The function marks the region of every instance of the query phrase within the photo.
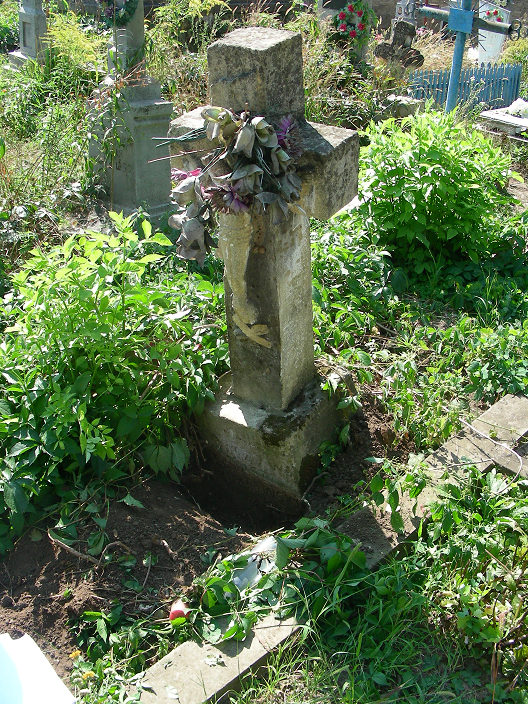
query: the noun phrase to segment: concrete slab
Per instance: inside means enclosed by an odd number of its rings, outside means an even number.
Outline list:
[[[148,670],[143,683],[149,685],[149,689],[142,692],[140,700],[143,704],[174,704],[175,700],[182,704],[201,704],[205,702],[218,702],[226,699],[227,692],[238,691],[245,676],[256,673],[260,667],[264,666],[271,652],[290,639],[302,627],[292,618],[279,622],[272,613],[265,617],[254,629],[244,641],[227,641],[216,646],[188,641],[180,645]]]

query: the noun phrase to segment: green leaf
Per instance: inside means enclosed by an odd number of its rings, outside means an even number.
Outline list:
[[[127,505],[142,509],[145,508],[143,504],[138,500],[134,499],[130,494],[127,494],[121,501]]]
[[[356,350],[356,355],[359,361],[365,366],[371,366],[372,362],[371,358],[367,353],[362,350]]]
[[[279,570],[280,569],[284,569],[288,563],[290,555],[290,551],[284,543],[283,539],[277,536],[276,541],[277,541],[276,556],[275,562]]]
[[[156,233],[151,239],[151,241],[163,246],[172,246],[172,243],[169,238],[164,235],[161,233]]]
[[[372,680],[377,684],[381,686],[386,686],[389,684],[387,679],[384,673],[380,672],[375,672],[372,676]]]
[[[126,415],[123,415],[120,420],[117,427],[116,433],[116,437],[122,437],[127,435],[136,433],[141,432],[143,426],[140,421],[136,418],[131,418]]]
[[[103,619],[99,618],[96,623],[96,630],[101,639],[106,643],[108,639],[108,633],[106,621]]]
[[[146,462],[156,474],[160,473],[167,473],[172,464],[172,449],[164,446],[147,446],[144,451]]]
[[[29,503],[23,488],[17,480],[4,483],[4,499],[6,504],[13,512],[23,514],[26,510]]]
[[[370,483],[370,488],[372,493],[381,492],[384,487],[384,480],[379,474],[374,477],[373,478]]]
[[[394,530],[398,533],[404,533],[404,524],[403,519],[400,512],[394,511],[391,514],[391,525]]]

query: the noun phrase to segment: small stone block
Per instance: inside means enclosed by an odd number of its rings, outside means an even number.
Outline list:
[[[285,411],[261,408],[249,402],[240,400],[231,393],[231,375],[227,374],[220,380],[220,388],[215,401],[207,405],[203,413],[197,420],[201,435],[207,444],[207,450],[227,466],[250,476],[256,476],[263,482],[294,498],[299,498],[315,474],[319,461],[318,453],[321,442],[333,438],[344,421],[343,412],[337,410],[339,395],[329,397],[321,391],[318,380],[311,382]]]
[[[219,701],[228,691],[239,691],[242,678],[251,673],[256,674],[257,670],[265,664],[271,652],[280,645],[287,642],[300,628],[294,617],[280,622],[271,614],[262,619],[243,642],[230,640],[217,646],[209,644],[199,644],[189,641],[180,645],[149,669],[145,675],[144,682],[149,683],[149,689],[142,692],[140,701],[144,704],[174,704],[176,691],[179,704],[202,704],[209,701]]]
[[[252,115],[264,115],[271,119],[291,114],[298,119],[304,118],[304,94],[302,60],[302,40],[300,34],[283,30],[258,27],[252,27],[235,30],[208,47],[209,91],[211,103],[216,106],[228,108],[239,113],[243,111],[247,102]]]
[[[303,154],[298,163],[297,172],[302,179],[301,205],[311,217],[321,220],[327,220],[356,196],[358,180],[359,138],[357,132],[343,128],[308,122],[300,124],[302,139]]]
[[[488,435],[492,434],[494,440],[514,446],[520,438],[528,434],[528,398],[525,396],[508,394],[501,399],[477,419],[472,424],[476,429]]]

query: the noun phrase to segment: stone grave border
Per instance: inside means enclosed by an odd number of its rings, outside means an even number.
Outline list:
[[[357,541],[359,535],[369,568],[375,569],[404,543],[416,538],[421,521],[427,518],[427,506],[438,497],[438,491],[448,470],[451,481],[464,478],[466,466],[475,464],[485,472],[495,465],[501,471],[513,476],[528,478],[528,467],[524,467],[518,455],[512,451],[523,437],[528,436],[528,397],[520,395],[506,395],[471,424],[464,424],[464,429],[446,442],[426,459],[426,475],[428,483],[418,498],[418,503],[406,496],[401,498],[401,511],[404,524],[404,533],[398,535],[390,526],[390,515],[381,507],[365,507],[338,526],[338,530]],[[242,642],[228,641],[217,646],[189,641],[180,645],[146,671],[144,682],[149,684],[149,689],[142,692],[140,701],[144,704],[173,704],[176,690],[180,704],[203,704],[207,702],[227,701],[226,694],[240,689],[241,680],[250,675],[256,675],[266,663],[271,654],[290,644],[293,636],[303,628],[294,617],[280,622],[271,613],[255,625],[253,632]]]

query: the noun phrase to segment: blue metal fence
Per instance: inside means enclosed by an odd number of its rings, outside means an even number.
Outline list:
[[[479,68],[466,69],[462,70],[459,84],[457,104],[464,104],[472,108],[477,104],[484,104],[490,108],[498,108],[508,106],[519,97],[519,93],[522,65],[497,64],[485,66],[483,63]],[[443,70],[421,70],[413,71],[409,77],[409,86],[412,97],[419,99],[432,99],[439,107],[443,107],[446,101],[448,89],[450,69]]]

